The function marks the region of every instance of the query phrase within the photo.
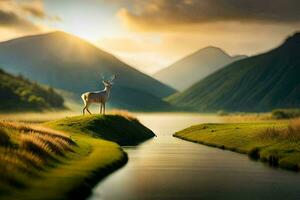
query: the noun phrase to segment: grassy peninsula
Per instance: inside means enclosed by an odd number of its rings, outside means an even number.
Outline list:
[[[214,124],[204,124],[192,126],[174,134],[174,136],[185,140],[219,148],[247,154],[252,158],[261,160],[269,163],[274,166],[278,166],[284,168],[298,171],[300,167],[300,120],[296,120],[291,122],[283,121],[247,123],[236,123]]]
[[[138,120],[132,117],[116,115],[89,115],[91,116],[70,117],[60,120],[50,122],[40,125],[36,125],[13,122],[4,122],[0,123],[0,147],[1,171],[6,172],[1,174],[0,185],[0,198],[7,199],[72,199],[81,199],[86,197],[90,192],[91,187],[98,182],[103,177],[122,166],[127,162],[127,155],[118,144],[127,145],[137,144],[154,136],[152,131],[140,124]]]

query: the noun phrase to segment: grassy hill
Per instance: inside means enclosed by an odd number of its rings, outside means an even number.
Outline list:
[[[209,75],[221,68],[235,61],[245,58],[247,56],[231,56],[219,48],[210,46],[199,50],[181,59],[170,66],[154,74],[155,78],[181,91],[191,86],[195,83],[199,81]]]
[[[136,144],[154,136],[153,132],[139,123],[137,119],[128,116],[112,115],[92,115],[90,116],[71,117],[60,120],[49,122],[43,125],[35,125],[31,124],[0,122],[0,199],[5,199],[9,200],[18,199],[29,199],[34,200],[43,199],[47,200],[60,199],[84,199],[89,195],[92,188],[102,178],[122,166],[127,162],[127,155],[115,141],[127,145]]]
[[[0,111],[22,111],[50,109],[60,109],[64,108],[64,99],[51,88],[49,87],[44,87],[30,81],[26,79],[21,76],[14,76],[5,72],[0,69]]]
[[[238,61],[231,64],[209,76],[181,93],[175,94],[167,99],[175,105],[191,107],[200,111],[216,111],[220,110],[233,111],[248,111],[252,112],[261,111],[269,111],[275,108],[279,108],[300,107],[300,101],[300,33],[297,33],[290,37],[280,46],[268,52]]]
[[[50,86],[68,91],[74,92],[80,100],[80,94],[87,91],[99,90],[103,89],[102,78],[102,74],[108,78],[114,74],[118,74],[111,96],[111,103],[114,107],[127,109],[128,108],[135,110],[142,110],[143,107],[135,106],[145,101],[156,102],[149,110],[157,109],[170,108],[170,106],[160,99],[174,93],[175,90],[146,75],[124,63],[112,55],[75,36],[62,32],[51,32],[53,33],[23,37],[0,43],[0,65],[4,66],[7,71],[17,74],[21,73],[25,76],[31,79]]]
[[[135,145],[148,139],[155,136],[153,132],[144,126],[135,118],[130,116],[108,115],[103,116],[97,115],[88,116],[70,117],[63,119],[47,123],[47,125],[66,131],[74,131],[78,132],[79,131],[86,134],[106,140],[112,141],[117,143],[120,145]]]

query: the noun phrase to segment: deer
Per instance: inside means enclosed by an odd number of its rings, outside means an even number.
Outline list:
[[[85,109],[89,114],[93,114],[88,110],[89,106],[93,103],[99,103],[100,105],[100,114],[104,114],[105,116],[105,106],[110,97],[110,94],[113,83],[113,81],[116,77],[116,75],[115,75],[110,79],[112,80],[103,80],[102,83],[103,83],[105,88],[101,91],[87,92],[82,94],[81,97],[84,103],[83,114],[84,116],[85,114]]]

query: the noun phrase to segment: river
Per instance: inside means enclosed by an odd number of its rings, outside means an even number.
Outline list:
[[[220,199],[271,199],[300,200],[300,173],[270,167],[264,163],[250,160],[247,156],[241,154],[210,147],[185,141],[171,136],[174,132],[195,124],[204,123],[212,123],[221,122],[219,118],[215,116],[204,116],[193,114],[141,114],[138,117],[142,123],[154,131],[157,137],[143,143],[136,147],[124,147],[129,157],[129,161],[125,166],[98,183],[94,188],[92,194],[89,198],[91,200],[157,200]]]

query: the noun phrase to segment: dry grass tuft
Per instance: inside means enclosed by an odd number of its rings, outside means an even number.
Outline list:
[[[58,161],[58,158],[66,155],[66,152],[74,152],[72,148],[75,144],[68,136],[56,131],[51,130],[40,126],[21,123],[9,122],[0,122],[0,185],[5,184],[11,187],[21,187],[24,177],[38,177],[38,171],[43,170],[50,166],[53,161]]]
[[[12,113],[1,113],[0,116],[0,120],[14,121],[32,123],[40,123],[44,122],[57,120],[68,116],[75,116],[79,114],[80,113],[69,111],[63,110],[65,111],[46,112],[36,113],[38,112],[32,112]],[[81,106],[80,109],[81,111]]]
[[[296,120],[291,121],[287,128],[278,128],[272,127],[274,128],[269,128],[262,132],[259,136],[260,139],[275,139],[273,140],[280,139],[285,139],[293,141],[300,141],[300,120],[298,119]]]
[[[133,114],[126,110],[122,110],[114,109],[110,111],[109,114],[115,115],[119,115],[129,120],[138,120]]]
[[[37,169],[42,169],[42,168],[45,163],[45,161],[33,153],[28,151],[26,151],[19,149],[7,149],[6,152],[7,155],[14,156],[16,157],[26,164],[26,166],[31,167],[33,167]]]
[[[24,123],[8,122],[0,122],[0,127],[4,127],[20,131],[20,132],[29,133],[33,133],[39,135],[45,136],[49,136],[55,138],[59,138],[64,141],[71,145],[76,145],[76,143],[68,136],[61,132],[47,128],[42,126],[31,124],[29,125]]]
[[[5,169],[4,170],[2,173],[6,173],[19,172],[27,174],[31,174],[32,170],[27,167],[26,163],[22,162],[23,161],[14,156],[8,155],[1,155],[0,158],[0,163],[2,164],[1,168],[2,168],[1,170]]]
[[[257,136],[261,139],[277,139],[282,135],[282,131],[277,128],[273,127],[272,128],[268,128],[266,129]]]
[[[268,113],[233,113],[232,114],[222,115],[221,116],[224,121],[224,122],[231,123],[249,122],[258,122],[270,120],[272,119],[270,114]]]
[[[20,145],[20,148],[30,152],[42,159],[46,160],[49,159],[53,159],[52,153],[51,149],[48,144],[37,137],[31,134],[22,134]]]
[[[7,132],[2,128],[0,128],[0,146],[9,146],[11,145],[10,138]]]

